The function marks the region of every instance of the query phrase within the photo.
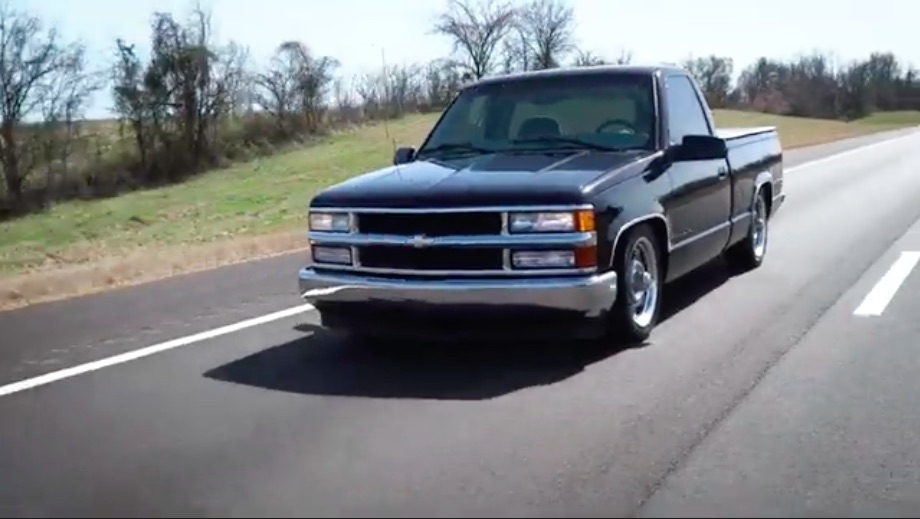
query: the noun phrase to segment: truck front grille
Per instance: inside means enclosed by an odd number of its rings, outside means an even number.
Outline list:
[[[387,209],[336,208],[336,212],[350,214],[351,229],[346,232],[310,232],[310,245],[317,247],[348,248],[351,252],[351,263],[314,263],[315,268],[391,276],[480,276],[580,274],[592,270],[596,267],[532,269],[515,268],[513,260],[515,250],[563,249],[597,245],[597,232],[593,230],[587,232],[511,234],[507,228],[511,213],[519,211],[573,211],[591,206],[558,206],[495,207],[470,209]]]
[[[500,212],[457,212],[443,213],[433,212],[429,213],[357,213],[357,220],[358,232],[370,234],[407,235],[409,236],[422,235],[432,237],[458,235],[493,235],[500,234],[502,230],[502,218]]]
[[[428,271],[464,271],[501,270],[503,266],[503,248],[482,248],[438,247],[419,249],[411,247],[394,245],[373,245],[358,247],[358,256],[362,267],[393,270]]]

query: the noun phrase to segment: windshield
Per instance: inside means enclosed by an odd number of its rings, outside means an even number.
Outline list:
[[[655,123],[651,76],[635,74],[562,74],[544,77],[536,76],[524,79],[482,84],[463,91],[446,112],[419,153],[423,155],[442,153],[484,153],[496,151],[586,148],[599,150],[648,149],[655,147]]]

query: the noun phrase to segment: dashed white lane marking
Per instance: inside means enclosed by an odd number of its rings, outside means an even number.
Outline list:
[[[309,304],[303,304],[292,308],[250,319],[226,326],[157,344],[129,352],[53,372],[0,387],[0,397],[16,393],[61,380],[141,358],[165,351],[185,346],[245,329],[311,311],[315,308]],[[916,133],[912,132],[906,135],[869,144],[817,159],[786,169],[787,173],[828,162],[854,154],[875,149],[879,147],[910,138],[916,137]]]
[[[865,297],[859,306],[854,310],[853,314],[859,316],[877,316],[881,315],[900,287],[920,260],[920,252],[905,250]]]
[[[300,314],[313,310],[313,306],[308,303],[269,314],[246,320],[214,329],[164,342],[110,357],[49,373],[6,385],[0,387],[0,396],[8,395],[86,373],[127,362],[158,353],[214,338],[252,327]]]

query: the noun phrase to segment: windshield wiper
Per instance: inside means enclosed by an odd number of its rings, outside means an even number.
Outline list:
[[[426,155],[452,151],[463,152],[470,152],[482,154],[488,154],[495,153],[496,150],[479,147],[470,142],[456,142],[452,143],[445,143],[421,150],[418,155]]]
[[[521,139],[515,139],[510,142],[513,144],[560,144],[578,148],[602,151],[622,151],[625,149],[618,147],[605,145],[592,142],[572,137],[556,136],[541,137]]]

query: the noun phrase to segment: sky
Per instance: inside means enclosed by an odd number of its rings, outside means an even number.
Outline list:
[[[734,58],[736,72],[761,56],[784,58],[815,50],[834,54],[841,62],[864,57],[874,50],[891,51],[904,60],[920,67],[920,47],[917,43],[917,22],[909,3],[902,0],[855,1],[783,0],[737,2],[726,0],[568,0],[575,13],[579,46],[611,59],[625,49],[632,53],[634,63],[676,62],[691,56],[715,54]],[[203,7],[211,11],[217,39],[234,40],[248,47],[255,65],[264,64],[282,40],[303,40],[316,54],[333,56],[343,63],[340,72],[347,75],[380,68],[381,64],[420,63],[449,54],[452,42],[431,32],[432,21],[446,6],[446,0],[200,0]],[[79,39],[87,44],[95,66],[103,66],[112,60],[115,39],[121,37],[144,48],[149,40],[151,14],[156,10],[172,12],[180,18],[195,4],[190,0],[12,0],[12,5],[29,10],[57,27],[67,39]],[[110,116],[111,101],[108,92],[98,95],[87,115],[93,118]]]

